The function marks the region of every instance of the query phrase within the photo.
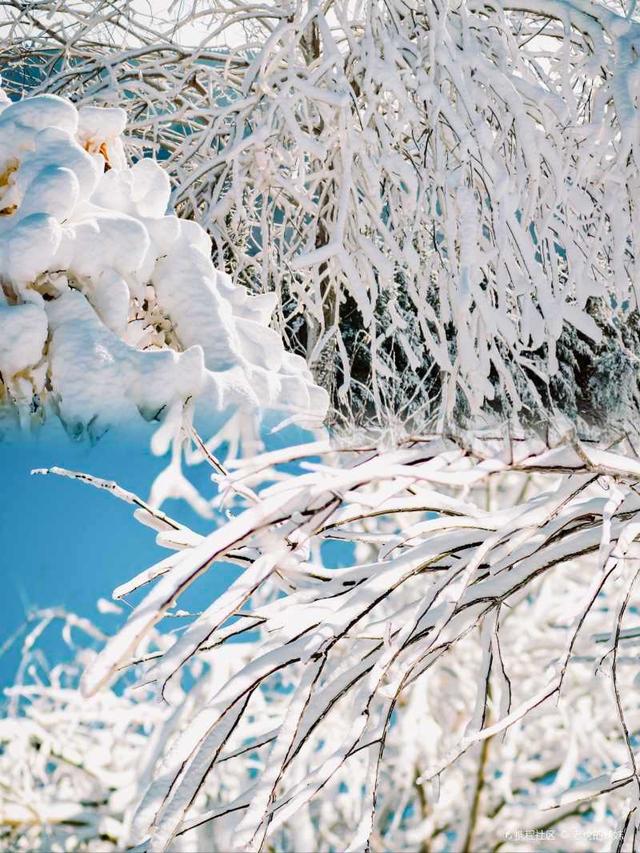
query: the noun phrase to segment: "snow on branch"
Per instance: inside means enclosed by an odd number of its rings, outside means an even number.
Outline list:
[[[212,236],[216,263],[257,292],[275,291],[280,327],[342,407],[381,418],[476,417],[479,409],[543,420],[551,407],[592,425],[604,405],[621,421],[637,408],[636,368],[639,345],[635,197],[638,192],[637,52],[640,47],[640,21],[620,3],[566,0],[430,3],[397,0],[267,3],[224,2],[173,4],[170,23],[126,2],[119,11],[99,2],[87,13],[83,3],[69,0],[54,4],[5,4],[0,21],[11,89],[70,93],[78,101],[126,105],[131,117],[126,144],[133,155],[151,147],[165,158],[179,209],[201,223]]]
[[[145,850],[174,849],[183,842],[213,850],[398,849],[490,849],[518,833],[560,827],[563,849],[591,849],[585,828],[610,836],[629,831],[639,804],[634,752],[640,724],[634,686],[638,603],[639,463],[626,437],[610,448],[565,439],[553,447],[537,441],[475,435],[472,441],[434,435],[416,436],[394,448],[312,446],[305,471],[250,492],[243,511],[127,586],[153,583],[123,626],[87,664],[82,680],[84,695],[98,696],[132,666],[140,667],[139,682],[158,691],[171,708],[126,840]],[[223,594],[164,640],[156,653],[147,654],[158,626],[198,577],[239,549],[248,557],[245,569]],[[198,683],[198,700],[185,709],[183,675],[201,659],[217,681]],[[267,481],[269,458],[236,468],[238,482],[261,468]],[[330,541],[341,543],[340,567],[326,569],[325,549]],[[228,642],[246,635],[249,643]]]
[[[88,701],[77,688],[79,673],[96,652],[87,643],[106,639],[88,620],[56,608],[30,613],[21,642],[21,663],[16,681],[7,690],[0,728],[0,843],[5,850],[45,851],[82,850],[101,851],[122,850],[126,845],[134,810],[152,775],[168,730],[180,726],[174,709],[154,700],[153,690],[134,690],[130,679],[120,683],[117,690],[106,691]],[[190,673],[201,685],[184,694],[181,713],[187,721],[205,692],[224,677],[221,656],[216,663],[216,676],[197,665]],[[52,632],[57,624],[70,649],[69,660],[50,667],[41,637],[45,631]],[[150,637],[149,648],[156,654],[168,644],[168,638],[156,633]],[[229,659],[229,673],[244,655],[240,648]],[[101,601],[98,608],[105,612],[120,609],[112,603]]]
[[[157,161],[146,157],[128,166],[120,139],[127,120],[122,108],[76,107],[69,100],[53,95],[41,95],[2,105],[0,119],[0,430],[16,424],[29,431],[48,419],[59,419],[72,437],[88,436],[93,442],[113,425],[155,420],[163,422],[153,441],[154,452],[164,453],[173,441],[180,448],[195,413],[212,424],[241,413],[247,435],[262,410],[275,409],[320,424],[327,407],[327,393],[314,385],[302,358],[286,352],[278,334],[268,326],[275,302],[271,294],[251,296],[212,266],[210,239],[199,225],[169,213],[170,179]],[[173,487],[199,509],[206,510],[186,481],[173,477]],[[152,502],[166,498],[159,483]]]

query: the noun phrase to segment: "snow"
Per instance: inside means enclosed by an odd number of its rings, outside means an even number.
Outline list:
[[[37,411],[41,421],[58,416],[71,435],[98,438],[108,427],[140,418],[157,419],[195,399],[210,409],[282,410],[292,415],[312,415],[319,423],[327,409],[327,394],[313,384],[304,361],[285,352],[280,336],[268,326],[276,303],[272,294],[250,295],[212,265],[210,236],[195,222],[179,219],[170,212],[170,179],[157,162],[146,158],[128,166],[121,138],[126,126],[126,113],[121,108],[76,107],[64,97],[41,95],[10,104],[0,98],[0,274],[3,285],[0,306],[0,371],[7,398],[26,424],[25,413]]]
[[[0,398],[25,426],[55,418],[73,435],[98,439],[114,422],[160,421],[151,448],[172,458],[145,501],[112,482],[56,467],[39,471],[86,481],[128,502],[171,554],[115,588],[128,619],[118,632],[78,656],[83,692],[38,666],[36,626],[23,643],[28,679],[13,689],[26,711],[0,728],[0,822],[16,823],[21,849],[95,847],[95,840],[138,850],[487,849],[553,829],[573,851],[605,836],[626,850],[640,825],[640,799],[634,752],[639,725],[637,649],[618,640],[637,639],[640,515],[638,451],[626,435],[597,447],[555,412],[557,400],[575,402],[590,387],[610,427],[621,395],[637,403],[637,352],[617,328],[627,322],[636,343],[637,257],[639,21],[634,12],[582,0],[472,4],[293,4],[288,11],[240,2],[202,10],[203,41],[193,56],[178,51],[180,25],[136,24],[131,3],[109,15],[108,29],[123,25],[136,48],[103,55],[90,12],[75,25],[66,2],[43,26],[73,46],[73,58],[60,57],[41,86],[131,107],[135,142],[168,149],[177,201],[215,235],[216,257],[231,257],[234,279],[214,267],[211,240],[199,225],[174,215],[169,173],[150,158],[129,165],[123,144],[128,114],[46,96],[11,105],[0,90]],[[268,324],[277,304],[327,385],[341,381],[346,410],[381,414],[388,432],[334,448],[321,442],[224,465],[209,457],[218,494],[208,501],[181,474],[182,453],[203,459],[210,448],[190,430],[196,409],[224,413],[229,442],[243,443],[263,408],[322,417],[328,398]],[[187,529],[154,508],[166,497],[184,498],[213,523],[209,536]],[[226,591],[211,601],[198,585],[232,561],[244,569]],[[537,426],[534,438],[518,429],[520,413]],[[437,435],[420,436],[421,427],[438,414]],[[237,281],[276,292],[251,296]],[[187,611],[186,592],[201,596],[196,612]],[[47,39],[34,38],[28,51],[49,51]],[[490,414],[484,441],[474,418]],[[235,44],[225,41],[234,26],[246,30]],[[25,24],[7,32],[13,50]],[[470,430],[455,436],[467,407]]]
[[[86,425],[97,434],[110,423],[121,421],[139,414],[149,421],[167,405],[167,400],[179,399],[181,395],[197,396],[205,382],[201,347],[194,346],[182,354],[169,349],[144,352],[129,346],[102,324],[89,302],[79,292],[69,291],[47,305],[47,314],[51,338],[49,360],[52,384],[58,391],[61,420],[75,433],[81,431],[86,422],[87,414],[93,412],[92,421]]]
[[[13,376],[25,368],[34,367],[40,359],[47,336],[47,320],[46,315],[41,307],[34,304],[28,303],[11,307],[0,304],[0,372],[4,376]]]

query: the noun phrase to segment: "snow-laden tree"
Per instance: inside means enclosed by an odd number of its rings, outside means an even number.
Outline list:
[[[303,359],[285,351],[278,334],[268,326],[275,302],[273,294],[250,295],[212,265],[210,239],[199,225],[168,213],[170,190],[168,175],[155,160],[144,158],[128,167],[120,140],[127,114],[119,108],[75,107],[69,100],[48,94],[10,103],[5,95],[0,112],[0,432],[17,423],[30,431],[53,417],[74,437],[97,439],[112,426],[142,419],[163,422],[154,439],[154,451],[164,453],[174,444],[174,464],[179,466],[183,426],[196,418],[218,428],[227,419],[225,438],[255,437],[259,412],[273,409],[321,422],[327,406],[327,393],[314,385]],[[184,478],[171,477],[173,495],[187,498],[205,515],[209,509]],[[168,497],[166,476],[156,483],[154,502]]]
[[[33,613],[25,627],[20,668],[14,684],[7,691],[7,710],[0,722],[0,844],[3,850],[27,850],[67,851],[71,849],[122,850],[126,845],[135,808],[151,778],[167,733],[189,719],[207,692],[222,682],[246,656],[247,645],[231,649],[225,668],[222,655],[216,659],[215,673],[198,664],[189,671],[192,678],[197,678],[197,686],[184,693],[177,711],[158,701],[153,689],[134,690],[130,679],[123,679],[116,690],[105,691],[89,701],[77,688],[80,675],[94,654],[86,640],[103,643],[107,637],[86,619],[56,608]],[[69,662],[50,664],[41,637],[57,625],[73,653]],[[207,848],[210,834],[207,827],[197,835],[197,843],[178,843],[175,849],[192,850]],[[168,647],[168,637],[155,633],[149,637],[149,647],[155,650]],[[103,600],[99,604],[101,610],[119,611],[118,606]],[[232,773],[224,779],[227,790],[232,784]],[[182,615],[174,613],[178,623]]]
[[[149,417],[175,388],[175,421],[166,414],[159,437],[212,463],[218,486],[216,506],[229,512],[206,537],[192,532],[154,506],[166,494],[195,498],[173,465],[149,504],[116,485],[69,472],[129,501],[172,554],[114,591],[118,600],[143,591],[124,625],[95,656],[81,654],[82,692],[60,693],[58,676],[36,688],[7,725],[20,761],[2,754],[11,844],[49,849],[58,791],[92,816],[78,829],[69,810],[55,826],[55,843],[64,848],[139,845],[138,849],[337,850],[634,849],[640,820],[636,662],[640,466],[632,435],[613,429],[637,410],[637,57],[640,35],[634,9],[581,0],[493,3],[331,2],[173,4],[164,21],[137,3],[8,2],[1,9],[8,91],[59,92],[81,103],[108,102],[115,113],[74,108],[65,99],[26,99],[0,112],[0,143],[28,138],[23,156],[2,166],[3,317],[14,323],[40,318],[42,364],[22,358],[22,334],[0,339],[4,359],[24,359],[3,381],[13,409],[27,418],[33,386],[60,407],[80,403],[54,390],[51,345],[67,321],[72,341],[87,311],[128,359],[113,379],[117,400]],[[309,410],[326,400],[266,328],[266,308],[253,338],[236,303],[252,306],[241,285],[276,294],[281,330],[345,410],[392,420],[384,439],[319,443],[222,466],[192,426],[192,406],[217,405],[225,371],[234,370],[253,410],[262,392],[282,389],[289,364]],[[34,720],[51,733],[59,716],[69,723],[68,742],[96,756],[94,789],[83,775],[60,773],[51,734],[42,741],[51,760],[41,765],[30,732]],[[193,614],[175,612],[181,593],[220,562],[235,562],[243,571],[225,593]],[[86,271],[73,270],[85,216],[96,222]],[[46,208],[48,179],[64,182],[65,216]],[[128,231],[146,229],[149,249],[133,272],[125,265],[141,244]],[[130,311],[152,311],[153,353]],[[52,138],[61,141],[51,177],[37,160]],[[418,425],[439,416],[438,433],[394,428],[412,413]],[[173,179],[176,210],[207,228],[166,215],[169,194],[163,168]],[[124,763],[112,768],[105,756],[120,736],[126,722]],[[67,192],[82,182],[71,153],[96,182],[86,197]],[[228,323],[202,328],[203,313],[224,303]],[[232,364],[214,362],[230,328],[236,336]],[[125,139],[130,167],[116,144],[125,105],[131,120]],[[578,424],[553,437],[558,409]],[[187,285],[202,270],[206,308]],[[477,428],[488,417],[503,421],[492,438]],[[42,804],[36,819],[19,808],[32,796]],[[146,380],[152,356],[169,378]],[[176,272],[166,292],[160,280],[168,258]],[[127,287],[127,313],[116,311],[121,279]],[[89,133],[101,114],[118,129]],[[189,358],[188,387],[171,379]],[[50,118],[57,109],[77,122],[69,129]],[[121,789],[118,779],[137,768],[135,786]],[[528,428],[536,418],[551,426],[535,438]],[[118,692],[130,669],[141,686]],[[328,543],[339,543],[340,568],[328,558]],[[156,630],[179,618],[181,628],[161,637]],[[237,428],[248,422],[239,392]],[[209,252],[234,281],[215,273]],[[153,210],[143,210],[151,175]],[[109,244],[110,221],[125,222]],[[66,369],[88,355],[78,347]],[[174,227],[184,242],[157,233]],[[164,157],[162,169],[141,155]]]
[[[497,410],[515,420],[544,420],[548,408],[560,409],[583,426],[626,418],[637,409],[636,369],[640,335],[637,312],[638,72],[640,29],[633,2],[574,0],[455,2],[400,0],[296,0],[255,4],[247,0],[153,4],[39,0],[28,5],[12,0],[2,7],[3,61],[12,89],[69,93],[76,100],[127,104],[132,119],[127,140],[132,154],[151,147],[165,156],[178,208],[200,221],[212,236],[217,265],[257,291],[277,293],[280,323],[290,344],[305,355],[316,376],[346,409],[427,422],[430,416],[476,418],[479,410]]]
[[[387,450],[368,441],[338,450],[325,442],[280,451],[235,464],[226,493],[245,496],[230,519],[205,536],[177,534],[170,519],[149,507],[138,514],[175,553],[114,591],[114,599],[125,601],[139,588],[151,587],[97,656],[85,654],[81,689],[90,702],[38,685],[33,716],[50,727],[66,701],[90,715],[91,702],[115,702],[108,687],[133,668],[141,687],[127,692],[151,704],[147,720],[161,719],[161,735],[136,745],[144,771],[135,790],[105,809],[120,825],[114,845],[136,844],[140,850],[485,850],[580,850],[635,849],[639,795],[636,750],[640,724],[637,679],[639,462],[625,439],[607,451],[565,436],[555,447],[518,437],[508,447],[501,436],[458,439],[416,435]],[[180,595],[203,574],[230,560],[245,568],[237,581],[195,615],[178,610]],[[53,818],[46,820],[56,780],[49,777],[39,821],[16,821],[13,833],[45,848]],[[64,820],[55,829],[71,845],[92,844]],[[326,543],[341,542],[342,568],[325,568]],[[192,694],[184,689],[200,660],[207,670]],[[10,720],[24,740],[33,724],[29,716]],[[111,797],[119,789],[117,779],[96,772]],[[157,625],[185,621],[181,631],[157,634]],[[303,474],[282,473],[284,462],[302,464]],[[26,773],[8,771],[10,793]]]

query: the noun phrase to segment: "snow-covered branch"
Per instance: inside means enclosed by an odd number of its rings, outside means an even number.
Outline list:
[[[490,3],[415,3],[410,0],[314,3],[186,3],[172,9],[171,25],[128,2],[121,9],[66,0],[49,16],[50,3],[5,5],[5,55],[11,88],[70,93],[76,100],[126,104],[131,118],[127,141],[133,154],[151,147],[162,154],[174,183],[174,201],[210,231],[217,264],[257,292],[275,291],[281,329],[342,406],[361,417],[476,417],[479,408],[526,419],[544,419],[553,407],[586,425],[599,421],[603,404],[618,422],[636,410],[638,341],[635,195],[638,191],[637,54],[640,30],[632,4],[550,0],[534,4],[513,0]]]
[[[154,851],[198,841],[198,832],[209,831],[206,850],[319,849],[490,849],[524,833],[556,827],[564,849],[593,850],[593,832],[611,839],[639,805],[634,754],[640,719],[634,695],[639,516],[638,461],[625,439],[611,449],[565,440],[553,448],[523,438],[477,437],[467,440],[433,436],[415,437],[388,451],[371,444],[336,452],[320,444],[306,448],[305,472],[260,489],[272,461],[283,461],[285,453],[237,466],[230,479],[251,489],[244,511],[139,577],[116,594],[128,596],[140,585],[153,584],[122,628],[87,667],[82,678],[84,694],[97,696],[132,665],[142,666],[139,682],[154,686],[176,711],[175,723],[166,723],[148,789],[131,824],[129,842]],[[203,573],[239,550],[249,559],[244,571],[223,595],[210,603],[149,658],[145,649],[184,591]],[[220,680],[199,684],[199,701],[184,712],[183,673],[200,657]],[[326,569],[326,547],[339,541],[342,567]],[[230,642],[247,635],[250,644]]]

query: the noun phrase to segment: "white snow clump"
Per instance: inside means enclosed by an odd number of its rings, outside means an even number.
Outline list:
[[[170,179],[157,162],[146,158],[128,166],[121,139],[127,116],[121,108],[76,107],[65,98],[41,95],[12,103],[0,96],[0,406],[11,421],[29,427],[54,414],[71,434],[96,439],[111,426],[141,416],[146,420],[161,419],[191,399],[216,411],[273,409],[298,415],[308,413],[321,420],[328,405],[326,392],[314,385],[303,359],[285,351],[279,335],[267,326],[276,303],[274,294],[250,295],[212,265],[210,238],[200,226],[169,213]]]

